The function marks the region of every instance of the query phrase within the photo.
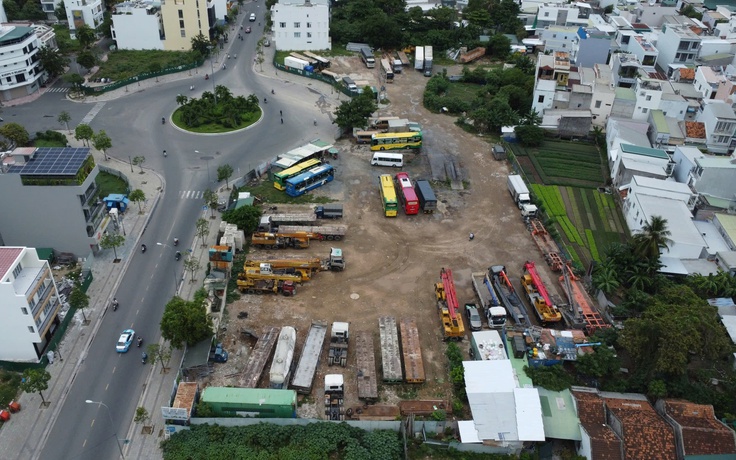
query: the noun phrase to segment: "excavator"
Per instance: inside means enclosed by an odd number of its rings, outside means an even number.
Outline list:
[[[309,281],[316,272],[329,270],[336,271],[342,271],[345,267],[345,261],[343,257],[342,250],[338,248],[331,248],[329,258],[325,259],[316,258],[308,258],[257,260],[246,260],[244,264],[244,271],[254,268],[260,268],[264,264],[270,265],[271,272],[275,274],[298,275],[305,281]]]
[[[286,296],[292,296],[296,295],[297,285],[306,280],[299,274],[284,274],[274,273],[269,264],[262,264],[257,268],[247,268],[238,275],[237,284],[238,289],[242,292],[250,294],[275,293],[280,293]]]
[[[258,232],[252,234],[251,245],[258,246],[268,249],[295,248],[299,249],[308,248],[311,239],[320,239],[318,234],[307,232],[285,233],[278,233]]]

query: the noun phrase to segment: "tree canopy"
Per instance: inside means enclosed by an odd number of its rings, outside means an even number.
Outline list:
[[[222,214],[222,220],[237,225],[238,228],[242,230],[247,234],[252,234],[257,229],[262,213],[260,208],[253,206],[243,206],[239,208],[227,211]]]
[[[171,299],[167,304],[160,323],[162,336],[171,343],[172,347],[181,349],[184,344],[192,345],[211,336],[213,334],[211,318],[207,314],[201,298],[196,298],[192,301],[187,301],[177,296]]]
[[[351,130],[353,128],[365,128],[368,124],[368,119],[377,109],[377,105],[373,96],[373,91],[369,88],[364,88],[364,91],[358,96],[346,101],[342,102],[335,111],[335,118],[333,121],[343,132]]]

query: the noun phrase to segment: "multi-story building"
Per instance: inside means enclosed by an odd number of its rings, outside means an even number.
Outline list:
[[[690,146],[678,146],[673,155],[673,160],[675,164],[674,176],[677,181],[688,185],[705,199],[709,205],[724,208],[729,208],[736,198],[736,183],[733,179],[736,172],[736,167],[730,157],[718,156],[704,154],[700,149]]]
[[[99,170],[88,148],[16,148],[13,152],[3,158],[0,173],[0,195],[11,199],[0,200],[0,215],[7,217],[0,219],[0,244],[20,246],[51,247],[58,251],[72,253],[79,257],[86,257],[90,252],[98,249],[98,244],[108,222],[105,206],[99,196],[99,190],[95,180]]]
[[[112,12],[112,25],[111,29],[112,37],[115,41],[118,49],[134,50],[153,49],[164,50],[164,44],[163,23],[160,8],[161,3],[152,1],[142,2],[137,1],[133,2],[125,2],[116,4]]]
[[[3,320],[0,324],[0,360],[19,362],[38,362],[60,322],[58,315],[61,305],[50,267],[48,262],[39,258],[35,249],[24,247],[0,247],[0,306],[2,304]]]
[[[71,38],[76,38],[76,30],[85,24],[89,27],[94,30],[102,23],[105,9],[103,0],[64,0],[65,7],[69,26],[69,30]]]
[[[730,105],[721,101],[713,101],[704,105],[697,117],[697,121],[704,122],[707,137],[706,146],[711,153],[720,154],[727,154],[731,153],[736,145],[736,141],[733,136],[736,131],[736,115]]]
[[[216,24],[214,9],[209,7],[207,0],[170,0],[161,2],[161,16],[163,23],[163,46],[165,50],[174,51],[185,51],[191,49],[191,39],[201,34],[208,39],[212,36],[212,30]]]
[[[693,84],[696,90],[702,94],[702,98],[708,100],[719,100],[733,106],[736,101],[736,97],[733,96],[736,91],[736,69],[731,64],[725,69],[718,67],[699,66],[695,71],[695,78]]]
[[[331,40],[329,35],[330,19],[330,0],[281,0],[271,7],[275,47],[279,50],[326,50],[331,49]]]
[[[563,26],[587,26],[590,15],[592,11],[592,7],[588,3],[577,2],[568,4],[546,3],[539,7],[537,17],[537,29],[543,28],[554,25]]]
[[[575,61],[577,54],[580,38],[578,34],[579,27],[558,26],[554,25],[539,31],[540,40],[543,40],[545,52],[564,52],[569,53],[571,61]]]
[[[649,112],[653,110],[658,110],[662,96],[662,81],[648,78],[638,78],[637,83],[634,89],[636,96],[636,102],[632,118],[638,120],[647,120],[649,117]]]
[[[657,43],[657,48],[659,51],[659,56],[658,60],[661,67],[674,63],[687,64],[693,64],[698,54],[698,49],[700,45],[701,37],[690,28],[685,26],[665,24],[662,29],[662,33]]]
[[[625,53],[613,53],[609,62],[612,76],[612,82],[615,87],[630,88],[635,85],[638,77],[643,73],[641,63],[636,55]]]
[[[5,101],[26,96],[40,90],[40,85],[46,80],[46,75],[40,64],[38,53],[41,43],[34,27],[28,27],[4,24],[0,28],[0,66],[3,70],[0,74],[0,93]]]

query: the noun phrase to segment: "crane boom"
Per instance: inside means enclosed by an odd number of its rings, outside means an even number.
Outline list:
[[[442,268],[441,273],[441,277],[445,291],[446,299],[450,317],[454,320],[456,317],[459,306],[457,299],[456,294],[454,283],[451,270],[449,269]]]
[[[527,261],[524,266],[530,275],[536,289],[547,305],[551,307],[553,304],[551,301],[545,285],[543,283],[536,270],[534,261]]]

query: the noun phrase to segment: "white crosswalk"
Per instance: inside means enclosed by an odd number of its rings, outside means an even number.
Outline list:
[[[183,190],[179,192],[179,198],[183,200],[186,199],[200,200],[203,199],[203,191],[185,190]]]
[[[68,92],[70,88],[66,87],[53,87],[55,88],[50,88],[46,90],[46,92],[51,93],[64,93]]]

